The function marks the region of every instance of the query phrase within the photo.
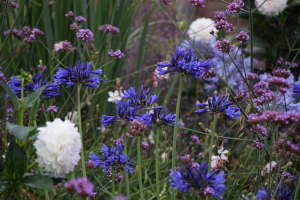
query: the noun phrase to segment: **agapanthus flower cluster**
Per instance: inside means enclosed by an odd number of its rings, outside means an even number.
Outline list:
[[[75,16],[75,21],[78,23],[84,23],[86,20],[84,17],[80,16],[76,17]]]
[[[93,39],[94,34],[88,29],[80,29],[77,33],[76,35],[78,39],[82,40],[84,42],[88,43],[94,40]]]
[[[124,90],[122,97],[123,98],[127,98],[130,100],[130,104],[138,106],[140,106],[143,108],[145,108],[150,109],[153,104],[157,100],[158,96],[154,95],[151,95],[150,90],[150,88],[149,88],[146,90],[144,90],[144,86],[142,84],[140,93],[135,92],[135,88],[133,87],[131,87],[128,91]]]
[[[55,44],[54,45],[54,49],[55,51],[62,50],[66,50],[66,52],[68,52],[73,51],[73,47],[72,47],[71,43],[66,40]]]
[[[91,160],[95,162],[94,167],[95,168],[101,165],[102,171],[109,173],[109,171],[113,170],[120,171],[126,170],[127,173],[133,173],[133,166],[130,162],[130,159],[126,157],[128,156],[123,154],[123,149],[121,144],[117,144],[117,147],[115,147],[107,148],[105,144],[104,143],[102,149],[100,149],[101,154],[102,152],[102,157],[97,156],[93,153],[89,156]]]
[[[222,100],[221,95],[220,93],[217,98],[213,92],[213,96],[212,98],[208,98],[208,103],[206,104],[197,104],[197,106],[201,107],[205,106],[206,107],[207,105],[207,108],[196,111],[195,112],[195,113],[200,114],[205,112],[209,112],[216,113],[220,114],[233,121],[235,117],[236,118],[239,118],[240,113],[240,109],[235,107],[232,107],[233,102],[231,102],[228,100],[228,96],[225,96]]]
[[[206,191],[206,195],[210,194],[217,199],[222,199],[223,197],[222,196],[225,189],[225,184],[224,186],[225,178],[224,180],[225,175],[223,171],[220,171],[220,173],[216,175],[216,171],[212,171],[211,173],[208,173],[208,166],[207,166],[205,161],[199,166],[194,168],[188,167],[186,165],[186,172],[184,173],[180,170],[176,170],[170,173],[171,179],[168,181],[171,182],[171,186],[184,192],[185,193],[190,189],[195,190],[200,193],[204,195],[205,188],[211,187],[210,192]]]
[[[108,51],[108,56],[120,58],[124,57],[124,54],[120,51],[122,50],[118,50],[114,52],[112,49]]]
[[[226,11],[226,12],[231,13],[238,13],[242,12],[244,6],[244,2],[241,0],[234,0],[234,2],[228,5]]]
[[[300,93],[300,81],[296,82],[293,86],[293,97],[295,97],[299,95]]]
[[[59,84],[54,83],[50,84],[49,85],[48,78],[46,78],[44,82],[42,79],[42,76],[44,72],[45,71],[41,71],[41,73],[37,75],[33,75],[30,83],[26,85],[24,85],[24,97],[25,97],[30,93],[32,93],[43,86],[47,86],[46,87],[43,91],[42,94],[45,98],[46,99],[50,99],[57,96],[60,96],[59,89]],[[14,76],[12,76],[10,81],[9,82],[9,86],[14,92],[16,94],[18,98],[21,98],[21,81],[19,80]]]
[[[117,106],[116,107],[116,111],[117,115],[116,116],[112,116],[102,115],[102,121],[101,119],[102,127],[108,128],[107,127],[108,125],[115,122],[119,122],[120,125],[125,125],[129,122],[135,120],[135,119],[141,122],[143,122],[147,125],[150,125],[151,121],[151,115],[147,113],[146,114],[138,115],[137,116],[137,112],[140,108],[140,106],[133,106],[128,99],[123,101],[118,101],[116,102]]]
[[[98,30],[99,30],[105,33],[106,32],[110,32],[118,34],[120,33],[120,30],[118,28],[108,24],[100,26],[99,25]]]
[[[288,189],[288,187],[284,187],[282,181],[279,185],[278,190],[276,185],[273,188],[273,192],[270,192],[269,197],[267,197],[267,192],[268,194],[267,188],[263,188],[263,189],[258,191],[256,197],[257,200],[273,199],[284,200],[291,200],[293,199],[293,195],[291,190],[290,192]],[[276,191],[276,194],[273,193],[275,193]],[[276,190],[277,188],[277,191]]]
[[[201,8],[205,7],[204,2],[205,4],[205,0],[187,0],[192,3],[192,6],[197,7],[203,7]]]
[[[162,125],[168,125],[170,124],[175,125],[175,120],[176,114],[169,113],[167,116],[166,111],[166,107],[162,113],[162,106],[157,106],[159,107],[151,108],[153,109],[153,113],[151,113],[151,115],[152,123],[153,123],[159,126]],[[182,122],[178,121],[178,127],[180,127],[181,123]]]
[[[183,48],[177,47],[175,57],[171,52],[172,62],[166,61],[166,64],[158,64],[158,66],[157,70],[159,71],[159,75],[162,75],[170,73],[174,73],[179,74],[183,73],[185,75],[189,77],[199,78],[203,76],[203,72],[208,71],[210,68],[210,61],[208,60],[202,63],[201,63],[197,61],[197,57],[192,53],[192,50],[190,50],[186,53],[185,53]],[[168,70],[164,70],[165,67],[168,67]]]
[[[243,43],[249,40],[249,35],[246,33],[248,32],[242,31],[238,34],[236,34],[235,38],[238,42],[239,40],[239,43]]]
[[[231,41],[224,39],[220,39],[222,40],[218,40],[215,44],[215,47],[217,51],[220,51],[224,53],[224,54],[228,54],[233,51],[234,46],[229,42]]]
[[[78,60],[78,65],[73,67],[70,65],[67,69],[59,68],[57,74],[53,75],[54,83],[58,85],[63,84],[67,86],[67,88],[68,88],[75,85],[80,84],[96,89],[98,86],[99,88],[98,83],[104,81],[100,79],[98,75],[103,73],[101,69],[93,71],[90,71],[91,66],[91,62],[87,62],[87,64],[79,62]],[[90,75],[94,73],[94,76]]]
[[[86,177],[81,177],[79,178],[70,180],[70,181],[64,184],[64,186],[67,194],[68,193],[76,193],[80,196],[82,197],[86,197],[93,193],[94,186],[93,185]]]

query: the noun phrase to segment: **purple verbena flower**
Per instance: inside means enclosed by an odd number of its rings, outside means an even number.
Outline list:
[[[73,18],[74,15],[72,11],[70,11],[66,14],[64,15],[68,18]]]
[[[77,30],[81,29],[81,26],[79,26],[75,23],[71,24],[70,25],[70,29],[74,31],[79,31]],[[83,30],[83,29],[82,28],[82,30]],[[77,35],[77,37],[78,37],[78,36]]]
[[[49,106],[46,111],[47,112],[57,112],[58,107],[57,107],[53,105],[54,106]]]
[[[217,21],[221,20],[225,20],[226,18],[225,14],[223,13],[225,12],[220,11],[216,11],[214,16]]]
[[[205,7],[204,2],[205,4],[205,0],[187,0],[192,3],[192,6],[199,7],[203,7],[201,8]]]
[[[76,37],[84,42],[87,42],[88,43],[94,40],[93,39],[94,34],[88,29],[80,29],[79,32],[77,32],[76,36],[78,36]]]
[[[76,17],[75,16],[75,21],[78,23],[84,23],[86,20],[84,17],[80,16]]]
[[[13,8],[19,8],[19,4],[15,2],[10,2],[10,6]]]
[[[243,43],[249,40],[249,35],[246,33],[248,32],[242,31],[240,33],[235,36],[235,38],[238,42],[239,40],[239,43]]]
[[[115,53],[112,49],[108,51],[108,56],[120,58],[124,57],[124,54],[119,50],[115,51]]]
[[[103,33],[107,32],[110,32],[118,34],[120,33],[120,30],[118,28],[108,24],[104,25],[100,26],[99,25],[98,30],[105,32]]]
[[[72,193],[76,192],[79,196],[84,197],[86,197],[93,192],[94,187],[92,183],[85,177],[80,177],[82,178],[74,179],[73,179],[66,183],[65,183],[64,187],[65,186],[66,193]]]
[[[244,2],[241,0],[235,0],[235,1],[227,6],[226,12],[231,13],[239,13],[244,9],[242,9],[244,6]]]
[[[217,51],[221,51],[225,54],[228,54],[233,51],[233,47],[234,47],[230,42],[229,40],[223,39],[222,40],[218,40],[215,44],[215,47]]]

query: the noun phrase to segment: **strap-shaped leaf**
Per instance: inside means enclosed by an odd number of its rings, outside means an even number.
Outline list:
[[[9,86],[2,82],[0,82],[0,83],[4,89],[8,94],[10,98],[14,104],[17,109],[18,111],[20,107],[20,101],[16,95],[9,87]]]
[[[47,86],[42,86],[31,94],[29,95],[25,98],[24,99],[24,105],[23,103],[24,110],[28,108],[28,107],[32,107],[35,101],[36,102],[38,100],[41,94],[45,88]]]

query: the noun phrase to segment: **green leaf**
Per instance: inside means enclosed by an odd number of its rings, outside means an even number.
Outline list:
[[[34,104],[39,98],[42,92],[45,88],[47,86],[44,86],[40,88],[35,91],[31,94],[27,96],[24,100],[23,108],[24,110],[29,107],[32,107],[33,106],[33,102]]]
[[[27,127],[16,125],[14,125],[8,122],[6,122],[6,126],[9,132],[15,136],[17,138],[23,141],[24,143],[26,140],[27,139],[33,139],[36,137],[34,137],[38,131],[37,130],[35,127]]]
[[[289,8],[290,7],[295,6],[299,4],[300,4],[300,0],[293,0],[295,1],[290,1],[290,3],[288,3]]]
[[[36,120],[36,115],[38,111],[39,107],[39,101],[35,101],[35,102],[30,112],[30,119],[33,120],[31,121]]]
[[[49,178],[45,176],[38,174],[34,174],[36,175],[25,176],[22,178],[20,183],[24,184],[32,188],[38,189],[42,189],[50,191],[53,191],[53,181]]]
[[[8,94],[11,100],[14,104],[17,109],[18,111],[20,107],[20,101],[16,95],[9,87],[9,86],[1,82],[0,83],[5,90]]]
[[[5,180],[11,181],[21,179],[26,170],[26,164],[24,154],[22,150],[19,146],[19,145],[15,143],[16,142],[12,140],[7,150],[7,151],[4,164],[5,168],[2,178]]]

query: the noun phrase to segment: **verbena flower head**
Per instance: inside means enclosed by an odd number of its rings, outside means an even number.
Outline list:
[[[239,13],[243,10],[244,4],[245,3],[241,0],[235,0],[235,1],[227,6],[226,12],[231,13]]]
[[[103,148],[99,151],[102,153],[102,157],[99,157],[92,153],[89,157],[91,158],[91,160],[95,162],[94,164],[94,168],[95,168],[100,165],[103,170],[101,170],[108,173],[112,168],[118,171],[122,170],[123,171],[125,169],[127,173],[133,173],[133,164],[129,163],[130,159],[127,159],[127,155],[125,155],[121,152],[123,151],[122,144],[117,144],[117,148],[115,147],[107,148],[105,144],[103,144]]]
[[[94,187],[92,183],[85,177],[81,177],[77,179],[72,179],[66,183],[64,185],[66,192],[67,193],[74,193],[76,192],[79,196],[84,197],[86,197],[90,195],[93,191]]]
[[[119,101],[117,100],[116,105],[117,103],[116,110],[117,116],[112,116],[102,115],[102,121],[101,119],[102,127],[108,128],[107,127],[108,125],[115,122],[119,122],[120,126],[125,125],[130,121],[137,120],[141,122],[143,122],[147,125],[150,125],[151,121],[151,115],[147,113],[146,114],[138,115],[137,116],[137,112],[140,108],[140,106],[133,106],[130,102],[129,100]]]
[[[86,20],[84,17],[80,16],[76,17],[75,16],[75,21],[78,23],[84,23]]]
[[[97,84],[104,81],[99,78],[98,74],[102,74],[102,70],[101,69],[94,71],[90,71],[91,63],[87,61],[87,64],[83,63],[80,63],[80,61],[78,61],[78,65],[73,67],[70,65],[67,69],[59,68],[57,73],[53,76],[54,82],[59,85],[59,84],[63,84],[67,85],[67,88],[78,84],[82,84],[86,86],[93,87],[91,88],[95,89],[100,86]],[[94,73],[94,76],[90,75]]]
[[[299,95],[300,93],[300,82],[296,82],[293,86],[293,95],[291,96],[295,97]]]
[[[104,25],[100,26],[99,25],[98,30],[105,32],[103,33],[107,32],[110,32],[118,34],[120,33],[120,30],[118,28],[108,24]]]
[[[64,15],[68,18],[73,18],[74,15],[72,11],[70,11],[66,14]]]
[[[198,104],[196,105],[200,107],[203,106],[207,106],[207,108],[196,111],[195,113],[200,114],[205,112],[209,112],[216,113],[226,116],[229,119],[233,121],[235,117],[236,118],[239,118],[240,113],[240,109],[235,107],[229,107],[234,103],[227,100],[228,96],[225,96],[222,100],[220,93],[217,98],[214,93],[213,96],[213,97],[208,99],[208,104]]]
[[[192,188],[200,192],[200,194],[204,194],[205,188],[209,187],[213,189],[209,192],[211,192],[213,197],[217,199],[222,199],[223,197],[222,196],[225,189],[225,184],[224,186],[225,178],[224,180],[225,175],[223,171],[220,171],[220,173],[216,175],[216,171],[212,171],[212,173],[208,173],[208,166],[205,161],[201,164],[201,165],[194,168],[188,167],[186,165],[186,172],[184,173],[180,170],[176,170],[170,174],[172,178],[168,181],[171,182],[171,186],[184,192],[185,193],[190,189]]]
[[[47,86],[46,87],[41,94],[45,96],[45,99],[50,99],[56,96],[60,96],[59,89],[59,84],[53,83],[54,84],[49,84],[48,79],[47,77],[44,82],[42,79],[42,76],[44,71],[41,71],[41,73],[37,75],[33,75],[32,77],[32,81],[29,84],[25,85],[24,86],[24,96],[26,96],[30,93],[34,92],[35,91],[43,86]],[[19,80],[14,76],[12,76],[10,81],[9,82],[9,86],[14,92],[17,96],[19,98],[21,98],[21,81]]]
[[[88,43],[94,40],[93,39],[94,34],[88,29],[80,29],[78,33],[76,34],[77,38],[83,41],[83,42],[87,42]]]
[[[170,124],[175,125],[175,122],[176,114],[169,113],[167,116],[166,111],[166,107],[162,113],[162,106],[159,106],[151,109],[155,112],[151,113],[152,122],[157,125],[168,125]],[[181,123],[182,122],[178,121],[178,127],[180,127]]]
[[[175,57],[171,52],[172,62],[166,61],[166,64],[161,64],[163,63],[158,64],[158,68],[157,69],[159,73],[159,75],[164,75],[170,73],[174,73],[178,74],[182,73],[187,76],[190,77],[199,78],[203,76],[203,72],[208,71],[210,66],[210,60],[204,61],[206,62],[201,63],[197,61],[197,57],[193,54],[191,49],[186,53],[185,53],[183,48],[178,47],[176,51]],[[168,67],[168,70],[164,70],[165,67]]]
[[[146,90],[145,91],[143,86],[142,84],[140,93],[136,92],[134,87],[132,87],[128,90],[123,92],[123,94],[122,98],[129,98],[130,100],[130,104],[138,106],[140,106],[143,108],[145,108],[150,109],[150,108],[156,100],[159,97],[155,95],[151,95],[150,90],[150,88],[149,88]]]
[[[292,195],[293,197],[292,191],[290,191],[289,192],[288,187],[283,187],[283,183],[281,182],[279,185],[278,189],[275,195],[274,194],[276,190],[277,186],[273,187],[273,193],[272,191],[269,197],[267,197],[267,188],[263,188],[262,190],[259,190],[256,196],[257,200],[273,199],[284,200],[291,200],[293,199]]]
[[[75,125],[68,120],[63,121],[57,117],[53,122],[46,122],[46,126],[38,128],[39,132],[36,140],[33,145],[35,146],[36,150],[36,154],[39,156],[36,160],[39,164],[40,167],[44,167],[46,171],[50,171],[56,176],[63,176],[68,173],[73,171],[75,166],[77,165],[80,159],[80,155],[79,155],[81,147],[80,136],[78,129]]]
[[[199,7],[203,7],[201,8],[205,7],[204,2],[205,4],[205,0],[187,0],[192,3],[192,6]]]

